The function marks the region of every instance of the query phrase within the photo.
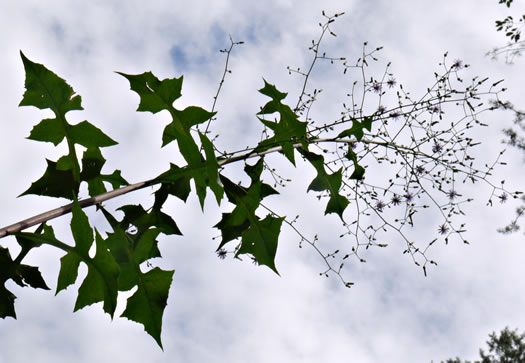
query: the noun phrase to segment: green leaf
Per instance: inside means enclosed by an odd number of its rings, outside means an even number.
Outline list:
[[[109,137],[105,134],[98,128],[93,125],[87,121],[83,121],[78,124],[71,126],[69,132],[70,136],[74,143],[79,144],[88,148],[108,147],[109,146],[117,145],[118,143]]]
[[[80,265],[81,259],[77,254],[72,253],[68,253],[60,259],[61,265],[57,283],[56,294],[65,289],[76,282],[78,275],[78,269]]]
[[[5,318],[9,316],[16,319],[16,314],[14,306],[14,302],[16,297],[12,292],[5,288],[4,283],[0,283],[0,318]]]
[[[218,204],[220,204],[224,191],[223,187],[218,183],[219,179],[219,166],[214,152],[213,145],[209,139],[203,134],[199,133],[201,141],[206,157],[203,167],[204,171],[203,173],[196,173],[193,175],[196,187],[196,191],[200,201],[201,206],[203,209],[207,186],[214,192]],[[194,166],[202,164],[200,163]]]
[[[40,244],[48,244],[62,249],[67,252],[61,259],[61,268],[59,274],[56,294],[65,289],[76,281],[80,262],[85,262],[88,268],[88,273],[79,289],[74,311],[99,301],[104,301],[104,311],[113,316],[116,307],[118,290],[118,279],[119,273],[118,266],[108,251],[101,238],[97,238],[95,258],[90,258],[89,251],[93,242],[93,233],[86,216],[75,199],[73,205],[71,226],[76,245],[72,247],[57,240],[54,235],[52,228],[44,225],[44,233],[40,234],[23,232],[17,233],[16,236],[33,241]]]
[[[0,318],[4,318],[10,316],[16,319],[16,313],[14,307],[15,295],[5,287],[5,284],[10,278],[21,287],[28,285],[34,288],[49,289],[42,277],[38,267],[21,264],[14,261],[11,257],[8,249],[0,246]]]
[[[56,163],[46,159],[48,165],[46,171],[42,177],[31,185],[29,189],[28,189],[19,196],[31,194],[37,195],[66,198],[72,200],[77,193],[78,195],[79,185],[74,179],[73,172],[72,170],[59,170]]]
[[[163,313],[167,303],[168,296],[174,271],[165,271],[158,268],[154,268],[141,276],[141,281],[136,292],[128,299],[126,308],[122,316],[139,323],[143,324],[145,331],[153,337],[162,349],[161,334]]]
[[[90,196],[94,196],[107,192],[105,185],[104,187],[104,182],[110,183],[114,190],[124,185],[128,185],[128,182],[122,178],[119,170],[114,171],[112,175],[105,175],[101,174],[102,168],[106,161],[102,155],[99,148],[90,148],[84,152],[82,160],[82,170],[80,176],[82,180],[88,182],[88,189]]]
[[[172,234],[181,235],[182,234],[175,222],[170,216],[156,209],[152,209],[149,213],[145,211],[143,207],[139,205],[128,205],[118,208],[125,213],[125,215],[121,223],[124,226],[135,225],[138,229],[137,233],[141,233],[154,226],[161,233],[168,235]]]
[[[137,285],[137,291],[128,299],[127,306],[122,316],[142,324],[146,330],[162,348],[161,338],[162,316],[165,308],[174,271],[166,271],[156,268],[144,273],[139,265],[154,257],[159,257],[160,253],[155,239],[162,230],[170,229],[175,232],[174,225],[164,219],[160,221],[145,212],[140,206],[128,206],[123,209],[125,213],[125,218],[119,222],[108,212],[101,207],[103,213],[113,229],[114,233],[109,233],[106,242],[112,254],[120,267],[119,290],[126,291]],[[127,232],[131,223],[139,229],[136,233]],[[148,228],[155,224],[160,224],[160,228]]]
[[[264,168],[264,157],[260,157],[255,165],[246,164],[244,170],[247,173],[251,180],[252,185],[260,181],[262,172]],[[279,194],[275,189],[266,183],[262,183],[261,188],[261,200],[266,197],[275,194]]]
[[[160,231],[153,229],[148,230],[139,236],[133,235],[124,231],[117,225],[114,229],[115,233],[108,233],[106,243],[110,249],[111,253],[120,267],[120,274],[117,288],[121,291],[127,291],[131,289],[135,286],[141,283],[141,275],[143,274],[140,268],[140,264],[150,259],[160,255],[155,238],[157,237]]]
[[[23,282],[30,286],[34,288],[38,288],[46,290],[50,290],[50,289],[45,282],[38,268],[38,267],[21,264],[18,268],[18,275],[22,278]]]
[[[252,186],[248,189],[253,190],[248,197],[248,190],[232,182],[225,177],[221,177],[221,181],[225,183],[226,191],[229,201],[237,205],[241,201],[248,211],[255,216],[255,211],[259,205],[261,200],[270,195],[279,193],[267,184],[261,183],[260,178],[263,168],[263,158],[260,158],[256,164],[252,165],[246,164],[244,171],[248,174],[252,181]],[[217,250],[221,248],[227,243],[242,236],[242,233],[250,227],[250,220],[241,207],[236,207],[232,213],[223,213],[221,221],[214,226],[221,231],[222,240]]]
[[[19,106],[34,106],[41,109],[49,108],[55,113],[55,118],[44,119],[33,128],[28,138],[36,141],[51,142],[56,146],[66,139],[69,151],[68,155],[61,157],[56,164],[50,165],[48,160],[48,169],[43,177],[33,184],[30,189],[23,194],[35,194],[72,199],[77,194],[81,180],[79,161],[76,154],[75,143],[90,149],[90,153],[95,153],[94,149],[115,145],[117,143],[88,121],[83,121],[75,125],[70,125],[66,119],[66,112],[73,110],[82,110],[80,96],[76,95],[71,87],[61,78],[41,64],[31,62],[21,51],[21,55],[26,73],[25,92]],[[91,192],[104,192],[105,188],[100,180],[94,180],[88,183]]]
[[[79,255],[88,255],[90,249],[93,242],[93,231],[90,225],[87,217],[79,205],[77,199],[73,203],[71,225],[71,231],[75,242],[75,246],[74,248]]]
[[[263,88],[259,90],[260,93],[267,96],[271,98],[275,101],[278,102],[284,99],[287,95],[287,93],[279,92],[275,86],[275,85],[270,84],[265,80],[263,78],[264,84],[265,84]]]
[[[152,258],[161,257],[158,248],[156,238],[161,232],[168,234],[181,234],[174,222],[171,218],[166,216],[169,220],[161,220],[148,214],[138,216],[137,211],[142,207],[132,206],[127,206],[123,209],[126,214],[122,221],[118,222],[112,215],[103,208],[101,208],[103,212],[115,233],[108,233],[108,237],[106,241],[110,250],[121,268],[121,273],[119,283],[119,289],[122,291],[127,291],[137,284],[141,273],[140,264],[147,261]],[[150,228],[155,224],[159,224],[161,228]],[[136,232],[132,233],[132,225],[136,227]],[[151,213],[162,213],[159,211],[152,211]]]
[[[173,121],[165,127],[162,138],[163,141],[162,146],[166,145],[172,141],[176,140],[181,153],[189,165],[197,165],[201,160],[201,155],[199,149],[192,136],[190,130],[191,126],[204,122],[213,116],[205,110],[196,107],[190,107],[182,111],[172,109],[171,114]]]
[[[362,180],[364,177],[365,169],[359,165],[357,163],[355,166],[354,172],[351,174],[350,179]]]
[[[111,174],[105,175],[101,175],[100,178],[102,181],[110,183],[113,189],[117,189],[123,186],[129,185],[129,183],[121,176],[121,172],[120,170],[116,170]]]
[[[51,142],[56,145],[65,137],[67,138],[70,160],[72,163],[72,176],[76,184],[80,184],[79,174],[80,170],[73,141],[69,135],[70,127],[66,119],[66,112],[73,110],[82,110],[80,96],[74,94],[73,89],[62,79],[42,65],[31,61],[21,52],[21,56],[23,61],[26,75],[26,79],[25,83],[26,89],[19,106],[34,106],[40,109],[50,108],[55,115],[55,119],[50,119],[44,120],[33,129],[29,137],[31,139]],[[56,187],[50,184],[46,187],[54,188]],[[64,191],[69,194],[71,190]]]
[[[222,199],[224,192],[223,188],[219,182],[219,166],[213,150],[213,146],[206,136],[202,135],[201,139],[206,155],[206,159],[201,158],[200,162],[190,164],[184,168],[180,168],[172,163],[170,169],[154,179],[153,183],[162,183],[163,185],[167,183],[170,187],[161,187],[156,193],[156,197],[155,206],[162,206],[166,199],[168,194],[172,194],[185,201],[191,189],[189,181],[193,178],[201,207],[203,207],[207,188],[208,187],[214,192],[218,205]]]
[[[252,183],[253,184],[260,180],[261,179],[261,175],[264,168],[264,157],[260,157],[255,165],[246,164],[244,170],[250,178]]]
[[[173,104],[175,100],[181,97],[181,91],[183,78],[165,79],[161,81],[150,72],[137,75],[130,75],[117,72],[129,80],[131,89],[137,93],[140,97],[140,102],[137,111],[148,111],[154,113],[164,110],[168,110],[172,118],[172,122],[165,127],[162,138],[162,147],[176,140],[180,151],[188,164],[198,164],[201,160],[201,155],[199,149],[192,136],[190,130],[191,127],[207,121],[212,118],[215,113],[208,112],[199,107],[193,106],[188,107],[181,111],[174,108]]]
[[[207,111],[199,107],[194,106],[190,106],[181,111],[173,109],[172,112],[173,121],[165,127],[163,135],[163,147],[174,140],[183,140],[187,138],[191,127],[205,122],[212,118],[215,114]],[[179,141],[179,143],[179,149],[181,146]]]
[[[137,266],[153,258],[158,258],[162,257],[160,251],[158,247],[158,243],[157,239],[156,239],[161,232],[161,230],[157,228],[152,228],[147,230],[143,233],[134,235],[134,248],[133,255],[134,261]]]
[[[171,195],[175,196],[185,202],[191,191],[191,188],[189,182],[189,177],[185,181],[181,178],[173,182],[162,183],[159,189],[155,193],[155,200],[153,208],[160,209],[166,201],[168,196]]]
[[[113,316],[116,306],[118,291],[118,287],[119,267],[111,254],[108,250],[105,242],[96,230],[96,252],[91,264],[88,264],[88,273],[78,291],[78,296],[74,310],[76,311],[84,307],[100,301],[104,301],[104,311]]]
[[[220,249],[229,242],[242,236],[242,232],[243,232],[250,227],[250,221],[246,218],[239,218],[239,214],[227,213],[223,213],[222,218],[214,227],[220,229],[221,233],[222,240],[217,249],[218,250]]]
[[[350,177],[350,179],[362,180],[364,178],[365,170],[363,167],[358,164],[357,156],[349,146],[348,151],[345,155],[345,157],[349,160],[353,161],[354,165],[354,170]]]
[[[276,218],[269,215],[265,219],[261,220],[258,219],[251,221],[250,227],[242,233],[242,244],[236,255],[237,256],[241,254],[251,254],[256,260],[258,264],[267,266],[272,269],[275,273],[279,274],[275,266],[275,259],[278,242],[278,238],[280,233],[280,229],[284,218]]]
[[[34,106],[40,109],[44,109],[48,108],[52,109],[56,116],[63,115],[69,111],[74,110],[82,110],[81,103],[81,97],[75,94],[72,88],[61,78],[41,64],[35,63],[31,61],[20,51],[24,66],[26,75],[25,85],[26,89],[19,106]]]
[[[62,171],[73,170],[74,166],[74,163],[69,154],[64,156],[62,156],[57,162],[56,169]]]
[[[116,307],[118,291],[118,287],[119,267],[105,245],[104,241],[97,232],[96,251],[94,258],[89,257],[89,251],[93,243],[93,231],[85,214],[80,207],[76,199],[73,204],[71,226],[73,237],[75,241],[75,247],[70,247],[67,254],[61,258],[61,269],[59,275],[57,286],[57,293],[71,285],[76,281],[80,262],[85,262],[88,268],[88,273],[79,289],[74,311],[81,309],[84,307],[100,301],[104,302],[104,311],[113,316]]]
[[[301,152],[306,159],[313,165],[317,172],[317,175],[308,187],[308,191],[312,190],[317,191],[328,191],[330,194],[330,198],[325,210],[325,214],[332,213],[337,213],[342,220],[343,218],[343,213],[349,203],[348,199],[338,194],[342,183],[342,168],[332,174],[326,173],[324,166],[324,160],[323,156],[315,154],[305,150],[301,150]]]
[[[286,93],[282,93],[277,90],[275,86],[264,81],[265,85],[259,92],[272,98],[261,110],[258,115],[272,114],[278,112],[280,116],[279,122],[272,122],[259,118],[263,124],[274,132],[274,136],[260,142],[254,152],[261,152],[276,146],[281,146],[283,154],[295,165],[294,152],[296,143],[300,143],[305,148],[307,148],[307,123],[299,121],[297,116],[290,107],[280,102],[286,97]]]
[[[15,236],[18,243],[21,247],[21,252],[19,253],[23,253],[27,254],[31,249],[40,247],[41,243],[36,242],[26,238],[18,236]],[[41,234],[48,226],[44,223],[43,223],[39,225],[39,227],[35,230],[34,234]]]
[[[249,188],[245,188],[240,185],[236,184],[227,178],[221,175],[220,178],[229,201],[237,206],[234,209],[231,213],[223,213],[222,218],[215,226],[221,231],[222,239],[217,249],[218,250],[232,240],[241,237],[241,246],[236,255],[245,254],[250,254],[256,259],[259,264],[267,266],[278,274],[274,261],[277,248],[281,225],[284,218],[276,218],[269,215],[262,221],[255,213],[264,197],[277,193],[274,189],[260,180],[260,176],[263,168],[263,164],[262,158],[254,165],[246,165],[245,170],[252,180],[252,182]]]
[[[45,224],[42,224],[35,233],[27,232],[21,232],[15,233],[16,238],[22,246],[37,247],[46,244],[59,248],[67,252],[71,251],[72,247],[63,243],[56,238],[52,227]],[[66,254],[61,260],[61,270],[59,274],[56,293],[66,288],[75,282],[77,277],[77,271],[74,267],[75,265],[78,269],[79,259],[74,256],[66,258],[70,254]],[[69,265],[64,268],[64,263]],[[69,268],[72,264],[74,268]]]
[[[244,211],[248,212],[248,214],[240,213],[247,218],[249,213],[253,214],[260,204],[260,202],[262,199],[261,193],[261,189],[262,181],[257,181],[253,183],[247,188],[233,182],[229,179],[221,175],[221,181],[224,186],[227,197],[230,202],[237,205],[238,207],[242,207]],[[233,212],[235,216],[235,208]]]
[[[105,134],[98,128],[87,121],[83,121],[76,125],[70,125],[64,126],[63,122],[56,118],[54,119],[45,119],[33,128],[28,138],[35,141],[52,142],[55,146],[61,143],[65,137],[70,137],[73,142],[89,148],[94,147],[104,147],[116,145],[117,143]]]
[[[174,101],[180,97],[181,97],[181,90],[183,81],[183,77],[177,78],[160,80],[150,72],[146,72],[142,74],[132,75],[116,72],[129,80],[131,89],[137,93],[140,97],[140,102],[137,111],[147,111],[155,113],[172,108]]]
[[[154,208],[160,210],[170,194],[177,197],[183,201],[186,202],[191,190],[190,182],[191,178],[188,174],[184,174],[184,170],[171,163],[169,171],[158,177],[179,176],[178,178],[175,178],[171,181],[165,181],[161,182],[161,186],[155,193],[155,197]]]
[[[52,119],[45,119],[35,126],[33,128],[28,138],[29,139],[37,141],[52,142],[55,146],[61,143],[65,136],[65,131],[64,126],[62,122],[56,118]]]
[[[85,181],[89,181],[99,177],[101,173],[102,168],[106,161],[102,155],[99,148],[89,148],[83,152],[82,164],[81,180]]]
[[[361,141],[364,135],[363,128],[371,132],[372,124],[372,117],[365,117],[363,121],[359,122],[356,118],[352,119],[352,127],[348,129],[341,132],[337,137],[338,138],[353,136],[355,137],[357,141]]]

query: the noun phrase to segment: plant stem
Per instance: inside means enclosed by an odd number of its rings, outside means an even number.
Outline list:
[[[33,226],[43,223],[71,212],[73,207],[73,202],[62,206],[31,217],[0,229],[0,238],[17,233]],[[84,208],[96,205],[119,196],[157,184],[161,182],[153,178],[149,180],[140,182],[119,188],[96,196],[81,200],[79,202],[80,207]],[[281,151],[282,146],[277,146],[261,152],[248,152],[244,154],[225,159],[219,160],[218,163],[220,166],[243,160],[246,160],[255,157],[259,157],[268,154]],[[311,139],[308,143],[333,142],[350,143],[356,141],[348,139],[326,138],[328,139]],[[361,142],[370,143],[377,143],[370,140],[363,139]],[[302,147],[302,143],[293,144],[295,148]]]

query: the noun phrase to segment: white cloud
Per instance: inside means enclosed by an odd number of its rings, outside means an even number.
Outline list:
[[[525,329],[525,319],[520,313],[525,297],[520,287],[523,274],[521,235],[506,238],[494,230],[514,216],[511,206],[490,208],[468,207],[471,245],[437,243],[429,252],[440,266],[430,269],[427,279],[403,252],[403,243],[393,236],[389,248],[368,250],[365,265],[354,261],[346,267],[347,277],[357,285],[348,291],[336,278],[320,278],[324,262],[306,245],[298,249],[299,238],[288,230],[283,233],[277,259],[280,278],[265,267],[255,267],[248,261],[220,261],[214,253],[218,231],[211,228],[221,216],[211,197],[204,216],[193,195],[187,206],[172,200],[167,206],[186,236],[161,239],[162,266],[176,270],[164,321],[164,354],[138,325],[123,319],[110,320],[97,305],[72,314],[75,297],[73,287],[54,298],[53,293],[16,289],[18,320],[8,319],[0,322],[0,361],[13,362],[126,361],[183,362],[319,362],[402,362],[437,361],[458,355],[472,359],[491,331],[507,326]],[[23,139],[46,112],[28,108],[17,109],[23,90],[23,68],[18,53],[21,48],[31,60],[42,63],[66,79],[83,98],[84,112],[71,113],[73,120],[89,119],[121,144],[105,151],[109,168],[121,168],[130,182],[151,178],[166,168],[177,148],[172,146],[159,150],[161,133],[168,116],[134,113],[139,98],[130,91],[128,82],[112,71],[139,73],[151,70],[160,77],[184,76],[182,105],[197,104],[210,109],[225,59],[217,50],[229,46],[228,34],[247,43],[234,49],[229,74],[219,100],[216,132],[221,134],[220,146],[245,147],[259,139],[260,126],[254,115],[266,99],[256,91],[263,86],[262,77],[288,93],[290,103],[297,99],[302,78],[288,75],[286,65],[307,67],[311,58],[307,48],[318,35],[321,8],[317,1],[285,1],[253,2],[235,1],[178,2],[164,1],[14,2],[0,4],[1,74],[2,123],[0,165],[4,166],[0,197],[2,226],[56,206],[57,201],[28,196],[16,199],[44,170],[42,155],[51,159],[59,155],[52,147]],[[493,1],[436,2],[406,1],[330,2],[326,12],[347,11],[333,26],[338,37],[326,40],[327,52],[356,59],[366,39],[371,47],[385,45],[380,59],[391,62],[397,79],[416,94],[427,89],[444,51],[473,65],[469,73],[508,79],[509,97],[518,102],[520,94],[520,63],[512,67],[484,58],[484,52],[503,41],[493,28],[493,20],[505,17],[506,9]],[[313,194],[303,195],[315,171],[302,163],[296,172],[286,163],[279,161],[284,174],[301,178],[285,190],[283,197],[270,197],[267,202],[289,216],[301,213],[298,224],[309,236],[319,232],[322,247],[350,243],[341,238],[337,216],[322,217],[325,202],[318,203]],[[325,90],[312,112],[317,118],[337,119],[341,104],[352,83],[333,69],[321,63],[311,80]],[[28,261],[40,265],[51,288],[55,288],[59,254],[45,249],[33,252]],[[427,241],[437,231],[437,218],[420,218],[415,236]],[[502,125],[496,124],[482,134],[490,151],[499,150]],[[507,158],[517,166],[502,172],[518,186],[521,155],[511,152]],[[59,235],[69,241],[67,216],[54,222]],[[150,190],[124,197],[128,201],[150,203]],[[487,190],[479,189],[481,207]],[[1,243],[13,247],[15,242],[4,238]],[[89,212],[92,221],[98,221],[93,210]]]

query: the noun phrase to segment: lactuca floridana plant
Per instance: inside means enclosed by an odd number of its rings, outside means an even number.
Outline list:
[[[304,77],[303,89],[294,108],[286,102],[287,95],[265,79],[259,92],[269,99],[255,115],[263,128],[261,141],[251,147],[236,151],[219,151],[216,140],[208,137],[216,111],[194,106],[178,109],[173,105],[182,95],[183,77],[159,80],[151,71],[136,75],[118,73],[129,81],[131,89],[139,96],[138,111],[158,112],[167,111],[171,118],[162,135],[162,146],[176,142],[184,163],[167,165],[167,170],[156,177],[132,184],[123,179],[120,169],[105,174],[102,149],[118,143],[88,121],[72,124],[66,119],[69,111],[82,110],[81,99],[66,82],[51,71],[21,54],[26,73],[25,91],[20,105],[52,110],[56,117],[40,121],[31,131],[29,139],[58,145],[66,140],[69,152],[55,161],[47,160],[46,172],[23,193],[68,199],[71,203],[0,229],[0,237],[14,236],[21,248],[14,260],[9,249],[0,246],[0,317],[15,317],[15,295],[4,286],[9,279],[21,286],[49,289],[37,267],[21,263],[28,252],[44,244],[63,250],[56,289],[57,293],[76,283],[80,263],[87,265],[87,275],[80,284],[74,310],[102,301],[104,311],[113,317],[119,292],[133,290],[122,316],[141,324],[161,347],[162,318],[174,272],[151,266],[150,259],[162,257],[158,246],[159,235],[182,235],[178,225],[163,207],[169,196],[186,202],[193,190],[204,210],[208,189],[225,211],[215,226],[222,234],[216,251],[219,257],[248,255],[256,263],[279,273],[275,261],[281,229],[286,225],[299,235],[300,244],[307,243],[320,254],[327,267],[321,274],[336,274],[347,287],[352,285],[340,273],[351,255],[363,262],[362,248],[385,247],[389,241],[402,238],[404,251],[426,272],[428,263],[436,263],[427,257],[427,248],[441,238],[446,242],[454,234],[466,243],[464,224],[455,220],[463,215],[462,204],[470,200],[465,183],[486,180],[499,161],[499,156],[483,170],[476,167],[469,151],[478,144],[468,134],[471,128],[483,126],[477,115],[492,108],[479,101],[483,97],[498,97],[497,82],[485,88],[486,80],[473,79],[466,87],[458,76],[464,64],[457,60],[448,65],[446,56],[435,82],[422,97],[414,98],[400,86],[388,66],[380,77],[367,77],[369,63],[377,61],[378,48],[368,52],[366,45],[357,62],[352,64],[343,57],[328,57],[319,49],[325,34],[335,35],[330,26],[339,14],[321,24],[321,35],[312,45],[313,58],[307,72],[289,68],[290,73]],[[305,189],[327,199],[323,206],[325,214],[336,216],[342,222],[341,246],[326,253],[322,238],[308,236],[299,230],[297,218],[289,219],[266,205],[265,199],[279,194],[287,182],[264,156],[279,152],[293,167],[302,168],[308,163],[316,173]],[[358,74],[338,119],[326,120],[313,118],[315,101],[322,95],[318,87],[310,92],[310,73],[321,60],[342,66],[341,72],[348,77]],[[150,208],[138,204],[123,205],[115,210],[123,216],[118,218],[103,205],[104,201],[146,187],[156,187]],[[409,235],[417,213],[428,208],[438,213],[440,221],[431,230],[435,236],[427,241],[415,241]],[[70,212],[72,240],[68,243],[58,240],[49,221]],[[95,206],[111,227],[110,231],[101,231],[90,223],[82,208]],[[246,186],[227,177],[224,171],[235,162],[242,162],[250,183]],[[490,198],[513,194],[489,182],[492,189]],[[81,183],[87,183],[88,196],[79,196]],[[219,90],[229,69],[227,62]],[[33,232],[25,231],[31,226],[38,226]],[[380,165],[380,176],[373,170]],[[227,59],[236,43],[232,42]],[[273,178],[273,186],[264,180]]]

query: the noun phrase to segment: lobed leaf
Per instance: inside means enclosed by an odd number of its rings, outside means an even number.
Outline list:
[[[190,131],[191,127],[207,121],[212,118],[215,113],[209,112],[199,107],[193,106],[188,107],[183,110],[177,110],[173,105],[174,101],[181,97],[181,92],[183,77],[177,78],[160,80],[150,72],[137,75],[130,75],[118,72],[116,72],[129,80],[131,89],[139,95],[140,101],[137,111],[148,111],[154,113],[164,110],[168,110],[173,120],[164,128],[162,139],[162,147],[176,140],[181,153],[189,165],[201,163],[201,155],[199,149],[192,136]]]
[[[194,106],[190,106],[181,111],[174,109],[171,110],[173,121],[169,124],[166,127],[163,134],[163,147],[174,140],[184,139],[191,135],[189,133],[191,127],[205,122],[215,115],[215,113],[211,113],[199,107]],[[180,148],[180,141],[179,146]]]
[[[351,148],[349,146],[348,151],[345,155],[345,157],[349,160],[353,161],[354,165],[354,170],[350,177],[350,179],[362,180],[364,178],[365,170],[363,167],[358,164],[357,156]]]
[[[248,218],[244,218],[242,214],[236,213],[237,214],[229,213],[222,213],[222,219],[214,227],[219,229],[221,233],[222,240],[217,249],[218,250],[222,248],[227,243],[242,236],[242,233],[250,227],[250,222]]]
[[[276,111],[280,116],[279,122],[268,121],[261,118],[258,118],[263,124],[274,132],[274,136],[260,142],[254,152],[261,152],[267,150],[272,147],[281,146],[283,154],[295,165],[294,152],[296,143],[300,143],[305,148],[307,148],[307,123],[299,121],[297,116],[290,107],[280,102],[285,98],[287,94],[278,91],[275,86],[268,83],[264,80],[265,86],[259,92],[272,98],[256,115],[274,114]]]
[[[252,255],[254,257],[258,264],[270,267],[275,273],[279,274],[275,265],[275,259],[278,243],[278,238],[280,233],[280,229],[284,218],[276,218],[269,215],[262,220],[258,219],[251,221],[250,227],[242,233],[242,244],[236,255],[236,256],[247,253]]]
[[[52,119],[44,119],[38,124],[33,127],[28,138],[29,139],[37,141],[52,142],[55,146],[61,143],[65,136],[65,130],[63,125],[61,121],[56,118]]]
[[[82,110],[81,101],[81,97],[75,94],[72,88],[61,78],[41,64],[35,63],[31,61],[21,52],[20,53],[24,65],[26,76],[25,84],[26,90],[20,103],[19,106],[33,106],[42,109],[50,109],[59,117],[72,110]]]
[[[265,80],[263,79],[264,83],[264,87],[258,91],[260,92],[260,93],[269,97],[273,100],[277,102],[279,102],[284,99],[287,95],[287,93],[282,92],[278,91],[275,85],[270,84]]]
[[[310,184],[307,190],[322,191],[327,191],[331,194],[324,214],[334,213],[338,214],[341,219],[343,219],[343,213],[349,203],[348,199],[340,195],[339,192],[342,181],[342,168],[331,174],[326,173],[324,166],[324,160],[323,156],[305,150],[301,150],[301,152],[306,159],[313,165],[317,172],[317,175]]]
[[[250,187],[244,188],[221,175],[220,178],[229,201],[237,206],[231,213],[223,213],[222,218],[215,226],[221,231],[222,239],[217,249],[218,250],[232,240],[241,237],[241,246],[235,255],[251,254],[259,264],[267,266],[278,274],[274,261],[278,244],[278,238],[283,218],[276,218],[269,215],[262,220],[255,214],[261,202],[266,196],[278,193],[272,187],[262,182],[260,178],[263,167],[262,157],[255,165],[246,165],[245,170],[252,180]]]
[[[122,209],[126,215],[122,221],[118,221],[108,212],[104,208],[100,208],[113,229],[114,233],[109,233],[106,242],[112,254],[121,269],[117,288],[122,291],[128,291],[137,285],[137,290],[128,300],[126,308],[121,316],[142,324],[146,332],[150,334],[162,348],[161,336],[162,322],[162,316],[165,308],[174,271],[166,271],[156,268],[144,273],[141,269],[140,265],[152,258],[161,256],[157,244],[156,238],[161,231],[165,233],[179,233],[178,229],[172,220],[165,215],[159,215],[160,211],[145,212],[140,206],[126,206]],[[134,233],[130,232],[130,225],[134,225],[138,230]],[[161,228],[151,228],[157,225]]]
[[[93,243],[93,231],[90,225],[87,217],[76,200],[73,203],[71,226],[72,233],[75,241],[75,246],[70,248],[66,255],[61,258],[61,268],[58,279],[57,286],[57,293],[76,282],[80,262],[85,262],[88,268],[88,273],[79,289],[74,311],[97,302],[104,301],[104,311],[113,316],[116,307],[118,291],[119,268],[113,257],[109,252],[103,240],[97,232],[96,249],[94,258],[89,257],[89,251]]]
[[[3,318],[10,316],[16,319],[16,314],[14,306],[14,302],[16,298],[14,294],[5,287],[6,282],[13,277],[13,265],[14,263],[7,248],[0,247],[0,266],[2,266],[2,269],[0,269],[0,317]]]
[[[74,143],[79,144],[87,148],[112,146],[118,143],[105,134],[98,128],[87,121],[83,121],[75,125],[66,125],[60,120],[56,118],[54,119],[43,119],[38,125],[34,126],[30,134],[29,139],[37,141],[52,142],[55,146],[61,143],[65,137],[69,137]]]
[[[341,132],[337,137],[338,138],[353,136],[355,137],[357,141],[361,141],[364,135],[363,128],[371,132],[372,124],[372,117],[365,117],[363,121],[361,122],[354,118],[352,120],[352,127]]]
[[[12,317],[16,319],[16,313],[14,307],[15,295],[4,286],[6,282],[11,279],[17,284],[22,287],[28,285],[34,288],[49,290],[38,268],[38,267],[21,264],[13,260],[11,257],[8,249],[0,246],[0,318]]]
[[[136,292],[128,299],[126,308],[122,316],[139,323],[143,324],[145,331],[154,338],[161,348],[163,348],[161,340],[162,322],[163,313],[167,304],[168,295],[174,271],[164,271],[159,268],[155,268],[141,275],[140,283]]]
[[[118,287],[119,267],[112,255],[108,250],[104,240],[96,230],[96,249],[95,256],[88,265],[88,272],[86,277],[78,290],[78,296],[74,310],[76,311],[94,303],[104,301],[104,311],[113,316],[116,306],[118,291]]]
[[[224,196],[224,188],[218,183],[219,179],[219,166],[214,152],[213,145],[206,135],[199,133],[202,146],[205,152],[206,158],[203,165],[204,173],[195,173],[194,178],[197,192],[201,206],[203,209],[207,186],[214,192],[218,205]],[[203,164],[201,162],[197,165]]]
[[[190,179],[194,180],[196,191],[201,207],[203,207],[207,189],[209,187],[214,192],[218,205],[223,198],[224,190],[219,181],[219,165],[213,150],[213,146],[206,136],[201,134],[201,140],[206,155],[206,159],[201,158],[199,162],[190,164],[183,169],[171,163],[170,169],[154,179],[153,183],[162,183],[161,188],[156,192],[155,205],[161,207],[169,194],[175,195],[185,202],[191,190]]]
[[[123,211],[125,215],[121,223],[125,230],[131,225],[137,227],[137,234],[142,233],[151,227],[155,227],[159,232],[168,235],[172,234],[181,235],[182,234],[174,220],[168,215],[162,212],[158,209],[153,208],[150,212],[146,212],[142,206],[138,205],[127,205],[119,208],[119,210]]]
[[[126,74],[121,72],[115,72],[126,78],[130,83],[131,90],[135,91],[140,96],[140,102],[137,111],[147,111],[155,113],[172,108],[175,100],[181,97],[181,90],[183,81],[183,77],[177,78],[160,80],[150,72],[146,72],[141,74],[135,75]]]
[[[87,121],[83,121],[78,124],[74,125],[70,127],[69,134],[71,138],[74,143],[79,144],[88,148],[93,148],[106,147],[111,146],[119,144],[118,143],[105,134],[98,128],[93,125]]]
[[[25,86],[26,90],[20,103],[19,106],[34,106],[40,109],[51,109],[57,118],[53,119],[46,119],[33,128],[29,138],[39,141],[47,141],[56,144],[60,143],[65,136],[68,140],[69,158],[73,179],[75,183],[73,190],[78,192],[79,178],[80,170],[73,142],[68,134],[70,130],[70,126],[67,122],[65,114],[72,110],[82,110],[80,96],[74,94],[73,89],[61,78],[41,64],[35,63],[31,61],[21,52],[20,52],[24,65],[26,76]],[[64,194],[71,194],[71,189],[67,189]],[[64,193],[60,193],[58,196],[62,197]],[[47,185],[52,188],[57,188],[51,185]],[[46,180],[41,178],[40,182]]]
[[[191,178],[189,175],[184,173],[184,170],[171,163],[169,171],[158,177],[180,176],[169,181],[162,181],[159,189],[155,193],[155,200],[153,208],[161,210],[160,209],[167,199],[168,196],[171,195],[175,196],[185,202],[190,194],[191,190],[190,182]]]
[[[82,110],[81,99],[66,82],[41,64],[31,62],[21,51],[21,55],[26,73],[25,92],[19,106],[34,106],[41,109],[50,109],[55,113],[55,118],[44,119],[33,128],[28,138],[36,141],[51,142],[56,146],[66,139],[68,146],[69,153],[55,162],[48,161],[48,167],[44,175],[38,180],[22,195],[33,194],[67,198],[73,200],[78,193],[81,180],[87,181],[90,193],[92,196],[106,191],[103,184],[104,178],[100,173],[104,160],[100,152],[99,148],[118,144],[98,128],[87,121],[83,121],[75,125],[69,124],[66,118],[66,113],[72,110]],[[81,171],[75,148],[76,144],[86,147],[90,157],[88,162],[83,161],[84,166],[89,165]],[[117,184],[114,179],[110,181],[113,185]]]
[[[38,195],[56,197],[61,197],[69,199],[74,199],[74,196],[78,194],[79,184],[75,181],[72,169],[64,170],[60,170],[57,163],[46,159],[47,163],[47,168],[43,176],[31,185],[26,191],[19,195],[20,196],[31,194]]]
[[[95,257],[91,258],[88,253],[93,241],[93,233],[86,216],[75,199],[73,206],[71,227],[76,244],[73,248],[57,240],[51,227],[44,225],[44,234],[21,232],[15,236],[41,244],[48,244],[62,249],[68,252],[61,259],[61,268],[59,273],[56,294],[65,289],[76,281],[80,262],[84,262],[88,268],[88,274],[80,287],[74,309],[76,311],[86,306],[100,301],[104,302],[104,311],[113,316],[116,306],[118,290],[118,279],[119,273],[117,265],[100,238],[97,240]]]
[[[80,176],[81,180],[88,182],[88,191],[91,196],[95,196],[107,192],[104,182],[110,183],[114,189],[130,184],[123,178],[122,178],[120,170],[116,170],[110,175],[101,174],[101,171],[106,161],[102,155],[99,148],[89,148],[84,152],[82,160],[82,170]]]

